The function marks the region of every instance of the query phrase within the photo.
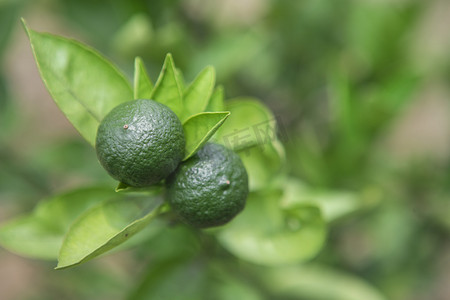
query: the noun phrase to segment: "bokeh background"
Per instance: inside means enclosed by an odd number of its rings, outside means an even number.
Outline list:
[[[309,187],[323,191],[347,190],[377,200],[375,204],[331,225],[326,245],[314,261],[331,268],[310,281],[310,287],[327,290],[327,279],[339,280],[341,273],[366,282],[388,299],[409,300],[450,299],[450,3],[446,0],[215,0],[125,1],[103,0],[0,0],[0,223],[29,211],[43,198],[80,186],[112,182],[98,164],[93,150],[78,134],[57,108],[40,79],[20,17],[24,17],[31,28],[76,38],[98,49],[121,67],[131,78],[134,56],[142,56],[153,79],[158,74],[166,53],[171,51],[177,65],[190,81],[205,65],[212,64],[217,70],[217,82],[225,87],[226,97],[248,96],[257,97],[272,110],[283,128],[289,174],[298,177]],[[27,259],[0,249],[0,299],[145,299],[145,286],[159,285],[177,289],[185,282],[181,275],[154,282],[146,254],[154,250],[156,240],[136,249],[105,256],[72,270],[53,271],[54,263]],[[274,298],[276,293],[255,282],[250,282],[261,297]],[[313,292],[309,297],[283,296],[275,299],[318,299]],[[287,273],[280,277],[281,283],[294,279]],[[358,289],[343,282],[342,289]],[[181,243],[188,233],[179,232]],[[183,246],[188,253],[196,246]],[[162,275],[168,267],[159,266]]]

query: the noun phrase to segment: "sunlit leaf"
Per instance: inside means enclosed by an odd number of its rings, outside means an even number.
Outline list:
[[[231,112],[231,116],[218,132],[216,138],[218,142],[223,144],[229,148],[236,151],[262,144],[266,144],[277,139],[276,134],[277,130],[275,118],[268,108],[256,99],[248,98],[237,98],[226,103],[226,110]]]
[[[160,200],[156,197],[137,197],[133,198],[123,198],[118,200],[105,202],[88,210],[73,223],[66,235],[59,254],[57,269],[61,269],[69,267],[85,262],[118,246],[128,240],[134,235],[143,229],[157,216],[160,211]]]
[[[186,88],[186,85],[183,73],[182,72],[179,68],[175,68],[175,75],[178,83],[182,92],[184,92]]]
[[[39,33],[28,28],[24,23],[40,74],[51,96],[69,120],[80,133],[90,144],[94,145],[98,125],[105,115],[113,108],[119,104],[133,99],[133,94],[129,83],[123,74],[105,58],[96,51],[77,41],[45,33]]]
[[[157,101],[169,107],[176,115],[180,117],[183,113],[183,103],[182,92],[180,84],[177,77],[177,72],[174,64],[173,59],[171,54],[167,54],[165,61],[158,79],[155,85],[150,96],[150,99]]]
[[[208,104],[210,98],[213,92],[215,84],[215,70],[212,66],[208,66],[200,72],[194,80],[187,88],[185,92],[183,97],[184,103],[184,120],[195,114],[205,111]]]
[[[145,68],[145,65],[140,57],[136,57],[135,61],[134,80],[134,99],[150,99],[153,88],[153,84],[151,81]]]
[[[241,259],[261,265],[282,265],[306,261],[314,257],[323,246],[326,234],[326,226],[318,207],[307,204],[285,209],[280,208],[279,204],[280,192],[268,192],[266,193],[251,193],[248,198],[246,206],[242,213],[223,228],[217,232],[218,239],[225,248]]]
[[[18,218],[3,224],[0,228],[0,244],[7,249],[24,256],[43,259],[56,259],[64,237],[64,235],[69,228],[71,223],[82,213],[94,205],[107,200],[116,199],[119,195],[110,188],[84,188],[53,197],[40,203],[30,215]]]
[[[193,155],[206,143],[225,121],[231,114],[228,112],[204,112],[195,115],[186,120],[183,126],[186,142],[186,153],[184,161]]]
[[[218,86],[215,90],[211,97],[205,110],[205,111],[210,112],[223,111],[225,110],[224,97],[224,90],[223,86]]]

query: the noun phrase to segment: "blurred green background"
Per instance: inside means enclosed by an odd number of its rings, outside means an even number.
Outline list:
[[[236,277],[221,276],[217,281],[230,283],[218,286],[225,299],[339,299],[337,288],[354,291],[355,299],[365,299],[362,284],[370,286],[388,299],[450,299],[450,60],[450,2],[445,0],[216,0],[124,1],[102,0],[0,0],[0,223],[29,210],[42,198],[80,186],[114,183],[99,166],[93,150],[75,131],[50,98],[39,76],[26,35],[20,24],[20,17],[24,17],[33,29],[74,37],[98,49],[115,62],[131,77],[134,57],[138,55],[144,59],[152,77],[157,76],[166,53],[170,51],[189,82],[208,63],[217,68],[217,82],[224,85],[227,97],[252,96],[261,99],[274,113],[283,131],[281,138],[286,148],[288,172],[312,189],[323,192],[350,191],[363,199],[373,199],[374,204],[330,225],[327,243],[313,262],[320,265],[289,266],[264,278],[257,277],[263,268],[229,258],[208,265],[208,269],[231,270]],[[204,270],[209,251],[202,235],[178,228],[135,249],[106,256],[74,269],[53,271],[54,263],[29,260],[0,249],[0,292],[2,300],[17,299],[168,299],[165,290],[179,290],[180,299],[202,299],[195,292],[202,288],[208,273]],[[158,289],[160,298],[148,296]]]

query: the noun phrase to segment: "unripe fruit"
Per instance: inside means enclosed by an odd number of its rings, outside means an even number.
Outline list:
[[[123,103],[114,108],[102,121],[98,128],[96,140],[96,148],[97,156],[101,164],[112,177],[130,186],[139,187],[149,186],[159,182],[175,170],[185,153],[185,139],[182,125],[175,113],[166,106],[153,100],[140,99]]]
[[[167,199],[173,210],[179,217],[182,221],[195,227],[202,228],[217,226],[227,223],[243,210],[248,193],[248,176],[244,166],[239,156],[231,150],[219,144],[207,143],[203,148],[198,151],[196,155],[180,165],[174,173],[167,178]]]

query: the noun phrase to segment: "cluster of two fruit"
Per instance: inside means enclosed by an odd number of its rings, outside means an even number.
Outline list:
[[[185,154],[185,139],[182,125],[179,119],[171,109],[155,100],[140,99],[123,103],[112,110],[102,121],[98,129],[96,140],[96,150],[99,161],[108,173],[114,178],[130,186],[139,187],[151,186],[165,179],[167,190],[167,200],[174,211],[182,221],[195,227],[204,228],[222,225],[228,222],[238,214],[244,207],[248,192],[248,177],[244,166],[238,155],[231,150],[219,144],[208,143],[204,146],[192,157],[185,162],[181,162]]]

